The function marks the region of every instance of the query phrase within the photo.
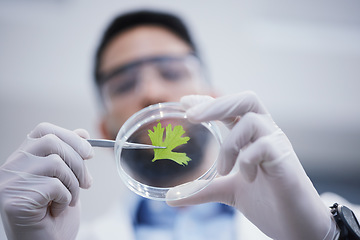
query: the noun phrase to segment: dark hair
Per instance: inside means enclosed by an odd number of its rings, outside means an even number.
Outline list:
[[[117,17],[111,22],[109,26],[105,31],[103,36],[97,49],[95,59],[95,64],[94,75],[96,84],[98,87],[101,83],[100,73],[99,71],[100,63],[100,59],[104,50],[111,40],[119,34],[131,28],[141,25],[157,25],[165,28],[171,31],[187,43],[192,48],[193,52],[197,55],[197,50],[188,30],[186,26],[182,20],[178,17],[172,14],[168,13],[161,12],[148,10],[141,10],[139,11],[129,12],[125,14],[121,15]]]

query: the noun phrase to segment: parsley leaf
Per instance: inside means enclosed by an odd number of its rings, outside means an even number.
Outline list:
[[[167,159],[172,160],[179,164],[184,166],[189,164],[187,163],[192,160],[185,153],[173,152],[172,150],[178,146],[185,144],[189,141],[190,137],[181,137],[185,132],[182,126],[180,125],[175,126],[172,130],[172,125],[168,124],[166,128],[166,136],[163,142],[164,129],[159,121],[158,125],[153,127],[154,131],[148,130],[148,135],[153,145],[166,147],[166,149],[154,149],[154,157],[151,162],[161,159]]]

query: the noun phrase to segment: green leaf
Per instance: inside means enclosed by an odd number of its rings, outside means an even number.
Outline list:
[[[151,162],[162,159],[167,159],[172,160],[179,164],[184,166],[189,164],[187,163],[192,160],[185,153],[173,152],[172,150],[178,146],[185,144],[190,140],[190,137],[181,137],[185,132],[182,126],[180,125],[175,126],[172,130],[172,125],[168,124],[166,128],[166,136],[163,142],[164,130],[160,122],[154,127],[154,131],[148,130],[148,135],[151,141],[153,146],[162,146],[167,148],[165,149],[154,149],[154,157]]]

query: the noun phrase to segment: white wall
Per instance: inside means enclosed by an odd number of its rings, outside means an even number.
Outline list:
[[[360,2],[356,0],[281,1],[251,0],[217,1],[193,0],[173,1],[75,0],[15,0],[0,0],[0,112],[1,116],[0,135],[0,163],[4,162],[22,141],[27,133],[40,122],[48,121],[70,129],[85,128],[95,137],[99,137],[97,130],[98,116],[91,82],[92,60],[95,46],[103,29],[116,13],[137,7],[156,7],[176,11],[188,20],[207,62],[215,86],[224,94],[228,94],[250,89],[256,91],[263,100],[278,124],[287,134],[310,175],[322,181],[331,175],[334,182],[341,186],[353,184],[352,200],[360,198],[360,102]],[[97,148],[95,159],[87,162],[94,177],[94,189],[83,192],[84,208],[93,210],[85,212],[85,219],[92,218],[104,209],[94,208],[99,203],[105,203],[107,196],[114,198],[121,192],[103,186],[121,184],[113,165],[111,154]]]

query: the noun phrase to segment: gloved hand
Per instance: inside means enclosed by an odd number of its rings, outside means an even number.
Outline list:
[[[91,179],[83,160],[91,158],[93,153],[92,147],[84,138],[88,138],[88,134],[84,129],[73,132],[48,123],[42,123],[37,126],[27,137],[19,149],[14,152],[0,168],[0,209],[4,226],[8,239],[35,239],[39,240],[64,239],[75,239],[79,225],[79,188],[90,188]]]
[[[197,122],[216,120],[221,120],[231,130],[221,146],[218,163],[218,171],[221,176],[216,178],[208,187],[196,194],[184,199],[167,202],[172,206],[180,206],[212,202],[219,202],[227,204],[236,208],[240,211],[254,224],[269,237],[276,239],[333,239],[337,231],[335,223],[332,218],[328,207],[324,205],[300,163],[287,137],[274,122],[262,103],[253,92],[246,92],[238,94],[227,96],[216,99],[206,96],[185,96],[180,100],[190,121]],[[236,163],[239,170],[230,172]]]

